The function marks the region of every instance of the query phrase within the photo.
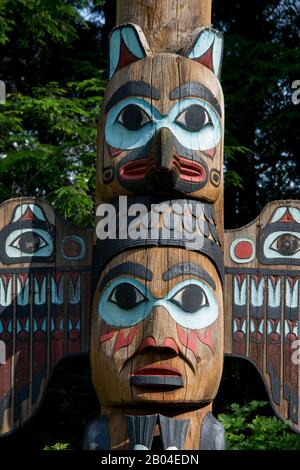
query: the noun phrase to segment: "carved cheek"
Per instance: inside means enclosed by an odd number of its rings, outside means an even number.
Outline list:
[[[200,358],[201,352],[201,347],[198,346],[204,345],[208,347],[214,356],[215,350],[215,345],[212,336],[211,327],[207,327],[206,329],[200,330],[189,330],[184,328],[177,324],[177,331],[179,340],[182,345],[193,353],[196,359]]]
[[[134,343],[135,338],[139,328],[139,325],[136,325],[129,328],[117,329],[112,327],[104,322],[101,322],[99,334],[99,340],[100,346],[109,341],[114,343],[112,351],[112,356],[118,351],[123,348],[127,347]]]

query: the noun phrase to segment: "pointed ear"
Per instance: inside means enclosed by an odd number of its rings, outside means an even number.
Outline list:
[[[190,44],[181,54],[209,68],[220,80],[223,55],[223,34],[215,29],[209,28],[199,28],[193,32]]]
[[[112,30],[109,40],[109,80],[119,70],[129,64],[142,59],[148,56],[152,56],[153,55],[143,32],[139,26],[129,23],[127,24],[119,25]]]

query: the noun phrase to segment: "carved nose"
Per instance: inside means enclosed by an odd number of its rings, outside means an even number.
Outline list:
[[[161,353],[168,353],[176,356],[179,354],[179,350],[177,345],[174,339],[170,338],[165,338],[162,344],[160,345],[157,344],[155,338],[150,336],[146,336],[143,340],[139,348],[139,354],[142,354],[148,352],[155,351]]]
[[[173,160],[173,156],[175,151],[174,144],[173,136],[171,132],[168,128],[161,128],[157,133],[154,144],[153,153],[155,155],[158,167],[158,170],[169,170],[171,163]]]

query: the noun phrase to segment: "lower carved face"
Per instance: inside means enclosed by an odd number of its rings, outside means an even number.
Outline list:
[[[93,382],[101,404],[108,406],[140,404],[145,402],[188,404],[206,404],[214,398],[221,378],[223,358],[223,317],[222,286],[216,270],[210,261],[202,255],[178,248],[150,248],[123,253],[111,261],[100,278],[94,300],[91,331],[91,359]]]

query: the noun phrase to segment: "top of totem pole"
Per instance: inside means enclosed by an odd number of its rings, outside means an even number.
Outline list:
[[[142,28],[151,50],[155,53],[168,52],[177,52],[186,46],[186,41],[194,30],[200,27],[211,27],[211,21],[212,0],[161,0],[158,2],[155,0],[117,0],[117,25],[128,23],[132,23],[137,25]]]

